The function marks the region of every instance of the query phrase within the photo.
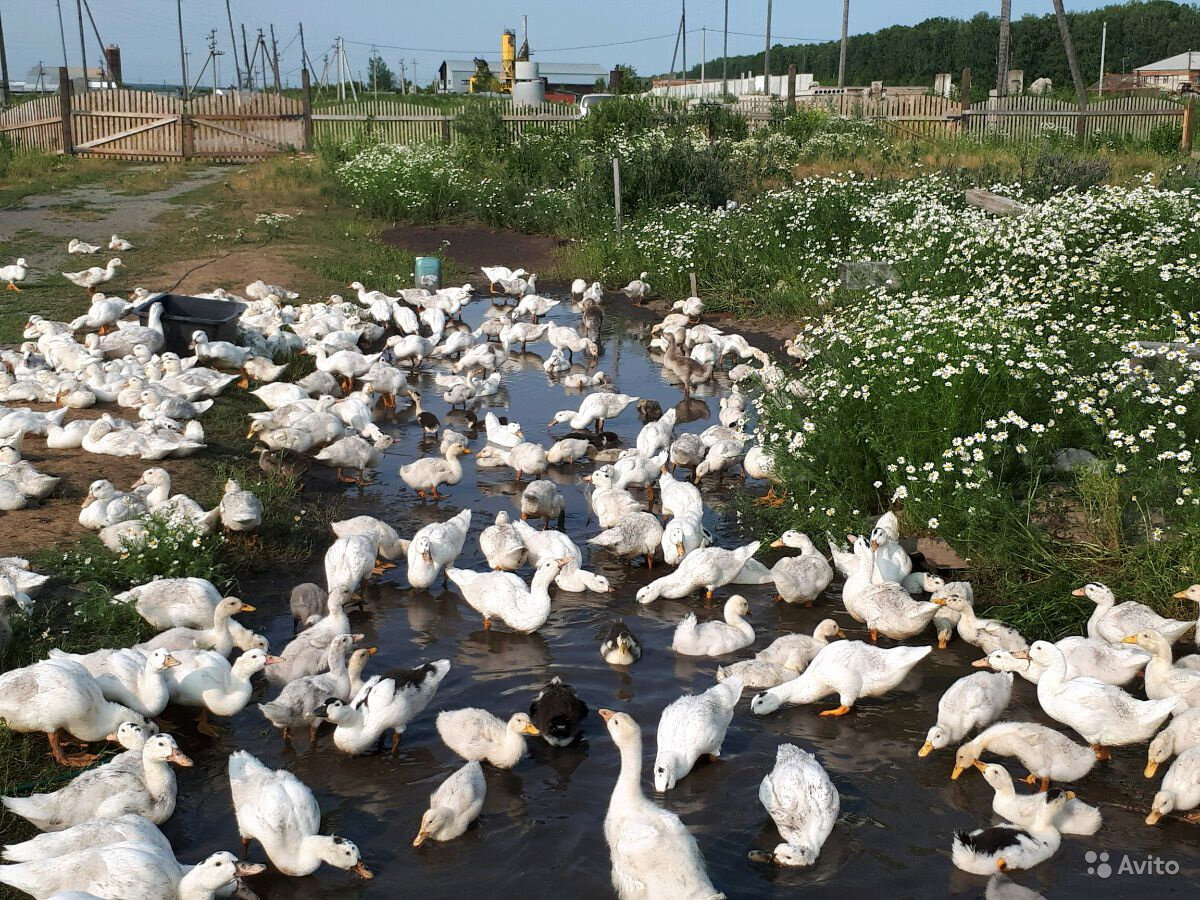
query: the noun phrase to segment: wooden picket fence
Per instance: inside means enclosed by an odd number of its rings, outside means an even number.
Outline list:
[[[991,98],[983,105],[972,107],[963,117],[963,132],[979,139],[989,138],[1017,142],[1033,141],[1049,132],[1058,132],[1073,136],[1078,133],[1080,112],[1074,103],[1058,99],[1024,95],[1004,98]],[[1144,140],[1160,125],[1178,125],[1182,123],[1186,108],[1184,104],[1166,97],[1144,96],[1123,96],[1103,99],[1089,105],[1083,118],[1086,134],[1090,137],[1105,135]]]
[[[465,108],[467,102],[476,103],[488,101],[466,101],[462,104],[437,109],[403,101],[365,99],[360,101],[329,105],[314,111],[312,115],[314,139],[320,141],[344,141],[365,138],[392,144],[411,144],[425,142],[455,143],[457,134],[451,125]],[[495,103],[511,136],[517,137],[530,127],[548,127],[571,130],[578,126],[578,109],[576,105],[548,102],[531,106],[513,106],[510,101],[500,100]]]

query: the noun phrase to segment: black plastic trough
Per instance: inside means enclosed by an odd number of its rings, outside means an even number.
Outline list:
[[[237,322],[247,306],[241,302],[166,293],[160,293],[152,296],[134,309],[142,325],[148,324],[150,308],[157,302],[163,305],[162,324],[165,339],[164,350],[184,356],[189,356],[193,332],[203,330],[212,341],[238,342]]]

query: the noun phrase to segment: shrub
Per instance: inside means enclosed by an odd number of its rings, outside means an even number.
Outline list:
[[[1151,129],[1146,143],[1152,151],[1163,156],[1176,156],[1180,151],[1182,136],[1182,128],[1180,124],[1167,122],[1157,125]]]
[[[1038,199],[1046,199],[1064,190],[1083,191],[1106,182],[1111,174],[1111,163],[1108,159],[1097,156],[1080,156],[1048,150],[1044,148],[1035,159],[1026,185]]]
[[[459,150],[468,157],[497,154],[509,146],[511,139],[498,105],[486,102],[468,103],[457,115],[453,122],[453,127],[457,136]]]

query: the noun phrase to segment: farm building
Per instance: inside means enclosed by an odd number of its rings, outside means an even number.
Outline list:
[[[1190,50],[1135,69],[1134,73],[1143,86],[1154,87],[1167,91],[1196,90],[1200,83],[1200,51]]]
[[[538,60],[538,73],[545,82],[547,91],[577,95],[593,92],[597,79],[607,80],[610,72],[604,66],[593,64],[550,62]],[[468,59],[446,59],[438,69],[439,90],[444,93],[468,93],[469,81],[476,70],[475,61]],[[488,59],[488,66],[495,75],[501,72],[500,60]]]

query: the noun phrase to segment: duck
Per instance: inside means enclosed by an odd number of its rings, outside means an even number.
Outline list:
[[[489,291],[494,294],[498,292],[494,289],[497,285],[514,280],[526,274],[524,269],[511,270],[504,266],[485,266],[480,269],[489,281]]]
[[[725,735],[742,691],[742,682],[735,676],[696,695],[684,695],[668,704],[661,714],[657,732],[657,747],[653,770],[655,791],[665,792],[671,789],[690,772],[701,755],[705,755],[714,760],[719,757]]]
[[[1010,651],[1023,651],[1029,647],[1025,639],[1016,629],[998,620],[979,618],[965,597],[942,592],[932,596],[930,602],[935,605],[944,607],[958,613],[959,617],[957,632],[960,638],[988,653],[996,649],[1002,649]]]
[[[441,659],[410,669],[395,670],[391,677],[375,676],[365,682],[349,704],[333,697],[315,711],[315,717],[327,719],[336,726],[333,735],[334,745],[343,752],[352,755],[360,755],[368,752],[377,745],[388,730],[392,730],[391,753],[395,753],[403,733],[409,723],[427,707],[451,667],[450,660]]]
[[[233,615],[255,611],[255,607],[232,595],[222,599],[214,608],[210,625],[206,628],[175,627],[163,632],[136,647],[148,653],[161,648],[169,650],[200,649],[214,650],[224,656],[229,656],[235,645],[229,622]]]
[[[703,516],[704,506],[700,491],[693,483],[677,480],[668,472],[662,472],[659,479],[660,511],[664,517],[669,516],[677,517],[688,513]]]
[[[169,691],[166,681],[167,670],[180,664],[166,648],[159,648],[149,652],[133,648],[117,649],[100,659],[83,656],[68,656],[56,650],[50,650],[49,658],[71,658],[82,663],[97,681],[105,698],[131,709],[148,719],[160,715],[169,701]]]
[[[144,501],[138,494],[120,492],[108,481],[102,479],[92,482],[82,505],[79,517],[79,523],[86,528],[97,530],[106,526],[141,518],[149,512]]]
[[[1090,744],[1098,759],[1110,759],[1109,747],[1148,741],[1182,700],[1178,695],[1159,700],[1140,701],[1118,687],[1089,678],[1067,679],[1065,657],[1060,649],[1046,641],[1036,641],[1028,650],[1030,658],[1047,669],[1037,684],[1038,701],[1047,715],[1075,730]]]
[[[461,836],[479,816],[486,798],[487,785],[479,760],[471,760],[456,770],[440,784],[430,797],[429,806],[422,816],[418,833],[412,843],[412,847],[420,847],[426,840],[449,841]]]
[[[352,651],[357,635],[349,633],[334,635],[328,645],[324,672],[299,677],[285,684],[279,695],[273,701],[257,704],[261,713],[275,727],[280,729],[285,742],[290,741],[292,727],[307,726],[310,730],[310,741],[314,740],[321,720],[314,717],[313,712],[326,700],[332,697],[348,702],[361,686],[361,667],[356,674],[360,681],[355,685],[347,657]],[[374,648],[364,648],[369,651],[362,658],[364,664]]]
[[[746,420],[746,396],[739,391],[734,393],[721,398],[720,403],[719,420],[721,424],[727,427],[739,426]],[[716,346],[714,345],[698,345],[702,346]]]
[[[763,779],[759,788],[759,800],[775,824],[783,840],[770,853],[751,851],[750,860],[790,867],[805,867],[814,865],[840,814],[840,795],[823,767],[814,755],[793,744],[783,742],[777,749],[774,767]]]
[[[788,530],[769,546],[774,548],[787,547],[801,550],[800,556],[785,557],[776,562],[771,570],[777,590],[777,600],[791,604],[801,603],[808,608],[833,580],[833,569],[808,536],[798,531]]]
[[[1034,785],[1040,778],[1042,792],[1047,791],[1052,780],[1070,783],[1083,779],[1093,768],[1097,759],[1089,749],[1076,743],[1060,732],[1042,725],[1030,722],[1001,722],[991,725],[970,741],[957,748],[951,779],[956,780],[965,771],[974,766],[984,752],[1014,757],[1031,773],[1024,781]]]
[[[536,696],[529,706],[529,717],[543,739],[552,746],[565,748],[579,739],[582,733],[581,724],[588,714],[588,707],[577,695],[575,689],[562,681],[557,674]]]
[[[435,435],[440,428],[440,422],[436,415],[423,409],[421,401],[421,396],[418,391],[410,389],[406,392],[413,404],[413,413],[414,419],[426,434]]]
[[[324,447],[314,458],[335,468],[338,482],[362,485],[369,483],[365,474],[367,469],[376,469],[381,464],[384,452],[394,444],[394,440],[390,435],[381,434],[373,443],[358,435],[348,435]],[[358,476],[354,478],[346,477],[343,470],[348,468],[358,470]]]
[[[546,452],[547,462],[552,465],[569,465],[586,458],[594,459],[598,451],[589,441],[581,438],[564,438],[554,443]]]
[[[283,661],[280,657],[270,656],[264,649],[256,648],[245,652],[233,663],[217,652],[205,650],[190,650],[173,653],[180,661],[180,666],[168,670],[171,702],[184,706],[199,707],[200,714],[197,731],[210,737],[220,737],[219,733],[208,721],[209,712],[221,716],[232,716],[241,711],[249,701],[252,689],[251,677],[269,665],[275,665]]]
[[[794,658],[789,656],[782,664],[763,660],[756,658],[744,660],[717,667],[716,678],[719,683],[736,676],[742,683],[744,689],[761,690],[774,687],[797,676],[804,669],[804,662],[801,654],[795,654]]]
[[[116,234],[112,234],[107,249],[115,251],[126,251],[134,249],[134,245],[129,241],[120,237]]]
[[[734,550],[712,547],[699,548],[688,554],[673,573],[658,579],[643,587],[637,593],[638,603],[647,604],[660,598],[677,599],[685,597],[702,587],[706,589],[706,600],[711,600],[716,589],[734,580],[748,561],[758,550],[761,542],[755,541]]]
[[[390,562],[406,551],[409,542],[401,538],[392,526],[372,516],[362,515],[331,523],[331,529],[337,538],[365,535],[375,539],[378,557],[376,569],[391,568],[394,564]],[[320,612],[324,605],[324,597],[322,597],[318,608],[312,612]]]
[[[212,627],[214,610],[224,599],[220,591],[210,582],[205,579],[190,577],[157,579],[114,595],[113,600],[120,603],[131,605],[142,618],[159,631],[180,627],[201,629]],[[244,651],[254,647],[253,633],[230,618],[228,622],[236,646]]]
[[[677,815],[648,800],[641,789],[642,737],[638,723],[626,713],[600,708],[599,713],[620,753],[620,770],[604,821],[604,833],[611,857],[611,880],[617,896],[622,900],[657,897],[683,897],[712,900],[725,897],[709,881],[698,845]]]
[[[485,416],[485,428],[488,441],[500,447],[511,448],[524,441],[524,435],[519,422],[503,422],[493,413],[489,411]]]
[[[83,767],[95,761],[97,756],[85,753],[68,755],[63,751],[58,732],[63,731],[86,743],[101,740],[125,722],[144,724],[144,719],[131,709],[105,699],[100,685],[81,663],[70,659],[49,659],[0,674],[0,716],[11,731],[22,733],[39,731],[47,734],[53,759],[61,765]]]
[[[768,646],[757,652],[756,659],[780,665],[798,665],[798,671],[802,671],[831,640],[847,637],[835,620],[827,618],[817,624],[811,636],[804,634],[785,634],[776,639]]]
[[[1150,659],[1149,653],[1130,645],[1109,643],[1081,636],[1068,636],[1055,643],[1066,657],[1068,677],[1091,677],[1109,684],[1125,686],[1144,670]],[[1010,651],[998,649],[971,664],[978,668],[991,668],[997,671],[1012,671],[1036,685],[1046,668],[1030,660],[1027,651]]]
[[[1090,638],[1104,640],[1114,644],[1121,643],[1126,636],[1145,630],[1157,631],[1173,644],[1184,636],[1197,623],[1170,619],[1159,615],[1145,605],[1129,600],[1118,605],[1112,592],[1107,586],[1098,583],[1090,583],[1072,592],[1074,596],[1085,597],[1097,606],[1087,622],[1087,634]]]
[[[317,369],[340,378],[340,385],[344,393],[349,393],[353,386],[353,380],[367,374],[381,357],[382,353],[366,355],[353,350],[341,350],[329,355],[321,343],[309,347],[305,352],[315,357]]]
[[[527,550],[515,526],[511,523],[509,513],[503,510],[498,512],[494,524],[484,529],[479,536],[480,549],[490,567],[495,570],[512,572],[520,568],[526,560]]]
[[[506,722],[485,710],[477,708],[465,708],[440,712],[436,720],[437,731],[448,748],[467,761],[486,761],[498,769],[510,769],[516,766],[527,750],[525,736],[538,736],[540,732],[526,713],[516,713]]]
[[[912,561],[899,542],[899,523],[894,513],[889,511],[878,519],[870,534],[870,548],[875,557],[880,576],[885,580],[903,583],[912,570]]]
[[[87,312],[70,323],[72,331],[98,331],[102,334],[106,334],[117,322],[124,315],[132,308],[132,304],[119,298],[112,298],[101,295],[94,295]]]
[[[276,869],[288,876],[306,876],[317,870],[323,862],[340,869],[348,870],[365,879],[373,877],[369,868],[363,863],[359,849],[354,843],[338,836],[319,834],[321,812],[312,790],[290,771],[270,769],[246,750],[237,750],[228,759],[228,774],[234,809],[244,854],[252,841],[257,840]]]
[[[552,310],[559,305],[561,301],[550,299],[531,292],[526,292],[512,312],[513,318],[527,313],[534,324],[538,323],[539,318],[546,315]],[[529,278],[528,284],[536,289],[536,274]]]
[[[58,791],[24,798],[3,797],[3,804],[9,811],[21,816],[43,831],[59,831],[92,819],[131,813],[142,815],[155,824],[161,824],[173,814],[176,803],[176,780],[170,764],[189,767],[194,763],[180,751],[174,739],[165,733],[148,737],[141,751],[141,767],[127,767],[121,763],[109,763],[82,773]]]
[[[621,452],[615,462],[611,463],[612,472],[615,477],[614,487],[621,489],[641,487],[645,489],[648,502],[652,502],[654,495],[653,485],[662,472],[668,459],[668,451],[664,448],[656,456],[646,457],[638,449],[629,449]]]
[[[326,602],[326,613],[312,626],[303,631],[284,648],[278,660],[267,673],[267,680],[276,684],[285,684],[300,677],[318,673],[324,670],[329,644],[337,635],[351,633],[350,623],[344,609],[351,597],[349,589],[343,586],[338,586],[329,591]],[[349,540],[360,541],[364,539],[360,536]]]
[[[590,505],[601,528],[614,527],[625,517],[642,510],[641,504],[626,490],[616,486],[616,474],[610,465],[604,465],[597,469],[589,476],[584,476],[581,480],[591,484],[593,489],[589,498]]]
[[[636,662],[641,657],[641,644],[622,619],[612,624],[601,646],[601,655],[605,662],[611,665],[629,666]]]
[[[520,501],[520,517],[523,522],[531,518],[542,518],[547,528],[552,519],[562,522],[565,515],[565,500],[553,481],[545,479],[539,479],[529,483],[521,494]]]
[[[852,617],[867,624],[872,641],[876,641],[880,633],[895,640],[901,640],[916,636],[927,627],[938,609],[937,605],[915,601],[899,583],[879,579],[875,553],[861,540],[855,541],[855,551],[858,567],[843,585],[843,604]]]
[[[584,592],[607,593],[613,589],[606,578],[582,568],[583,557],[579,547],[563,532],[555,530],[536,531],[523,521],[514,524],[527,550],[529,562],[536,568],[546,559],[562,560],[562,567],[555,579],[556,586],[565,591],[580,593]]]
[[[407,548],[408,577],[411,587],[424,590],[430,587],[447,566],[451,566],[463,550],[473,513],[467,508],[445,522],[426,525],[416,533]]]
[[[610,554],[628,560],[642,555],[646,559],[647,570],[652,569],[654,554],[663,541],[664,529],[656,516],[649,512],[637,511],[623,518],[614,526],[589,539],[588,544],[606,549]]]
[[[1185,812],[1191,810],[1184,818],[1190,822],[1200,822],[1200,810],[1195,810],[1200,804],[1200,748],[1193,747],[1183,751],[1170,766],[1158,791],[1153,798],[1151,811],[1145,819],[1147,825],[1154,825],[1165,815],[1171,812]]]
[[[24,281],[28,273],[28,267],[25,258],[20,258],[13,264],[0,267],[0,281],[6,282],[6,289],[12,291],[19,292],[22,290],[16,285]]]
[[[84,848],[98,847],[129,841],[137,841],[151,844],[162,849],[163,853],[170,852],[171,845],[156,825],[142,815],[129,813],[120,815],[88,820],[59,831],[44,832],[20,843],[10,844],[3,848],[3,858],[8,862],[28,862],[53,859]]]
[[[0,867],[0,882],[14,886],[41,900],[94,900],[98,898],[119,897],[123,900],[206,900],[218,895],[231,897],[240,885],[239,878],[263,872],[266,866],[238,861],[232,853],[222,851],[211,855],[195,866],[184,866],[157,844],[129,841],[113,844],[77,849],[56,858]]]
[[[219,516],[219,508],[207,513],[195,500],[184,494],[171,495],[172,479],[168,471],[160,467],[154,467],[144,471],[141,476],[132,486],[131,490],[141,495],[148,508],[153,512],[168,515],[173,521],[186,524],[195,528],[205,534],[211,533]]]
[[[825,646],[798,677],[756,695],[751,701],[751,710],[756,715],[765,715],[775,711],[783,704],[808,704],[834,693],[838,695],[839,707],[821,711],[823,717],[836,717],[848,714],[861,697],[881,696],[899,685],[914,667],[932,651],[931,647],[917,647],[901,646],[885,650],[860,641],[836,641]]]
[[[681,435],[670,443],[669,450],[669,456],[672,473],[680,467],[692,470],[694,475],[696,467],[703,461],[707,454],[707,449],[698,435],[690,432]]]
[[[702,364],[679,350],[675,337],[670,333],[664,333],[665,349],[662,366],[679,380],[683,388],[685,400],[689,398],[693,386],[709,381],[713,378],[714,367],[712,363]]]
[[[705,458],[695,468],[692,481],[697,484],[705,476],[716,472],[720,481],[723,477],[724,472],[739,463],[745,454],[741,443],[731,440],[723,440],[715,442],[709,446]]]
[[[591,374],[583,373],[574,373],[563,376],[561,383],[565,389],[575,391],[581,391],[590,387],[598,387],[612,384],[611,376],[602,371],[597,371]]]
[[[593,425],[596,432],[603,432],[605,422],[618,416],[632,404],[641,399],[635,396],[617,393],[593,393],[584,398],[577,410],[561,410],[555,413],[550,422],[548,428],[564,422],[574,430],[581,430]]]
[[[537,567],[531,585],[527,587],[522,579],[513,573],[493,571],[482,573],[451,567],[445,570],[448,578],[458,587],[467,603],[482,615],[484,628],[489,630],[493,618],[499,619],[515,631],[529,634],[541,628],[549,617],[551,602],[548,588],[568,560],[546,557]]]
[[[929,730],[925,741],[917,754],[921,757],[959,742],[974,729],[987,726],[998,719],[1008,705],[1011,698],[1013,676],[1012,672],[980,672],[957,679],[939,699],[937,721]]]
[[[1132,644],[1150,653],[1151,657],[1145,668],[1145,690],[1147,698],[1153,700],[1176,696],[1181,697],[1183,701],[1178,710],[1200,707],[1200,671],[1174,665],[1171,644],[1158,631],[1144,630],[1126,637],[1122,643]]]
[[[677,566],[690,553],[696,549],[710,546],[714,541],[713,535],[704,528],[701,512],[689,511],[673,516],[663,529],[663,534],[660,544],[664,563]]]
[[[163,304],[156,301],[147,312],[147,325],[122,322],[118,322],[118,327],[102,336],[90,335],[86,339],[88,347],[97,349],[110,358],[120,358],[133,354],[137,346],[142,345],[151,353],[159,353],[165,344],[165,335],[162,324]]]
[[[67,280],[80,287],[86,288],[90,294],[95,292],[96,287],[111,281],[115,278],[117,268],[124,266],[120,258],[111,258],[104,267],[93,267],[77,272],[70,273],[66,272],[61,273]]]
[[[1154,776],[1159,766],[1175,755],[1193,747],[1200,747],[1200,708],[1190,708],[1185,711],[1174,715],[1169,725],[1160,732],[1151,742],[1148,749],[1148,761],[1144,771],[1145,778],[1150,778]]]
[[[256,352],[252,347],[242,347],[226,341],[212,341],[204,330],[196,329],[191,335],[189,347],[199,362],[216,369],[240,370]]]
[[[753,628],[744,619],[750,615],[749,603],[740,595],[733,595],[724,605],[724,622],[708,622],[698,625],[695,613],[690,613],[676,626],[671,646],[676,653],[695,656],[718,656],[730,653],[752,644],[755,636]]]
[[[1028,869],[1046,861],[1056,853],[1061,843],[1061,835],[1053,823],[1073,796],[1057,788],[1039,796],[1041,803],[1032,824],[1024,828],[1006,824],[968,831],[962,830],[955,832],[952,843],[952,860],[959,869],[973,874],[988,875],[1001,871]]]
[[[219,505],[221,522],[227,532],[242,533],[253,531],[262,524],[264,511],[263,504],[253,492],[242,489],[236,479],[230,478],[225,483],[224,492]]]
[[[507,455],[508,465],[514,469],[516,481],[521,482],[526,473],[535,479],[546,473],[548,466],[548,459],[546,451],[540,444],[523,441],[510,449]]]
[[[1040,793],[1030,794],[1019,794],[1015,791],[1011,775],[1003,766],[976,761],[975,765],[994,791],[992,806],[993,812],[1005,821],[1021,827],[1031,826],[1043,804],[1044,795]],[[1065,805],[1061,813],[1054,819],[1053,824],[1058,831],[1065,834],[1088,835],[1095,834],[1102,825],[1102,816],[1098,809],[1072,796]]]
[[[457,444],[447,447],[444,457],[425,457],[400,467],[399,472],[401,479],[423,499],[428,495],[434,499],[441,499],[445,496],[438,491],[439,486],[444,485],[455,486],[461,481],[463,471],[458,456],[472,454],[470,449]]]
[[[196,418],[209,410],[214,404],[213,400],[195,402],[173,395],[162,395],[150,390],[144,390],[141,395],[141,404],[139,410],[139,418],[144,421],[157,421],[164,418],[180,421]]]
[[[648,273],[642,272],[637,279],[632,280],[624,287],[620,291],[636,305],[643,305],[644,301],[648,298],[651,288],[650,283],[646,280]]]

